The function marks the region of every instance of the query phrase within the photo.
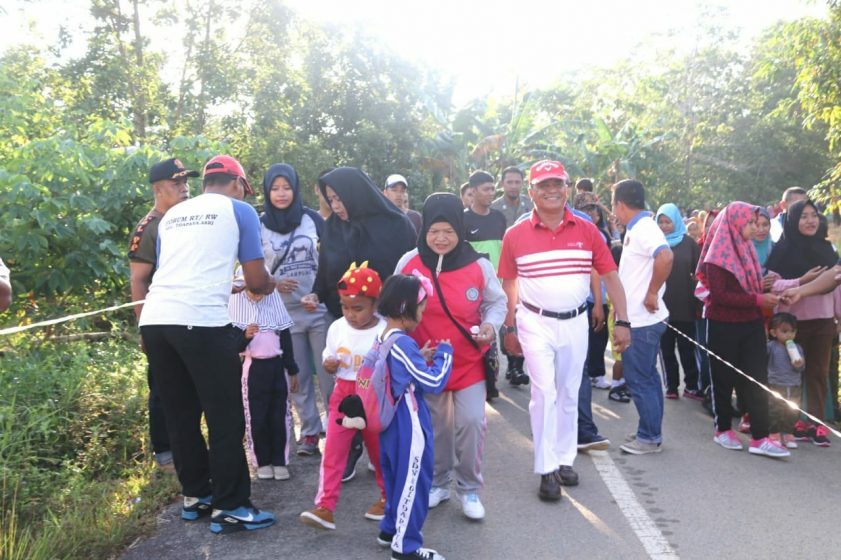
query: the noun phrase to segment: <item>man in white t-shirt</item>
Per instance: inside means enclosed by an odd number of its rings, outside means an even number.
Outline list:
[[[260,234],[260,222],[255,210],[241,200],[252,191],[239,162],[228,156],[215,156],[204,165],[203,194],[170,208],[158,224],[157,267],[139,321],[148,360],[163,403],[176,468],[184,497],[182,519],[190,521],[211,513],[211,531],[219,533],[243,529],[259,529],[273,525],[274,514],[257,510],[250,504],[250,477],[242,443],[245,423],[241,396],[240,367],[237,344],[239,330],[231,326],[227,307],[231,291],[235,261],[241,262],[246,285],[251,292],[270,294],[276,285],[265,269]],[[208,426],[209,450],[201,431],[202,413]]]
[[[662,441],[662,421],[664,405],[663,384],[656,367],[661,337],[666,328],[665,322],[669,314],[663,300],[666,280],[671,272],[673,256],[664,235],[645,208],[644,186],[636,180],[623,180],[613,186],[613,212],[626,227],[623,252],[619,267],[619,276],[627,298],[628,318],[631,324],[631,344],[622,354],[626,382],[639,415],[639,423],[635,439],[619,447],[622,451],[637,455],[660,452]]]
[[[785,218],[787,214],[787,209],[794,203],[800,200],[804,200],[808,198],[808,194],[806,190],[801,187],[794,186],[787,188],[784,192],[778,205],[781,211],[778,215],[771,220],[770,236],[775,244],[779,241],[783,233]]]

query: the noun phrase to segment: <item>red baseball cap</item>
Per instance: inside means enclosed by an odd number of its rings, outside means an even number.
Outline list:
[[[245,195],[253,195],[253,190],[246,177],[244,169],[240,163],[233,157],[226,155],[217,155],[209,160],[205,165],[204,172],[205,176],[218,173],[225,173],[242,179],[245,184]]]
[[[548,179],[560,179],[568,181],[569,177],[564,168],[563,164],[557,161],[543,160],[532,165],[529,174],[529,184],[534,185]]]

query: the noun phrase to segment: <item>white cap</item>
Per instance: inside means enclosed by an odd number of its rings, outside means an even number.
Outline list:
[[[408,182],[405,177],[399,174],[391,174],[386,180],[385,184],[385,188],[390,188],[399,183],[403,183],[408,189]]]

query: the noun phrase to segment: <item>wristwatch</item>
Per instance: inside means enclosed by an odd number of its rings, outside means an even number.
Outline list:
[[[517,330],[516,326],[511,326],[503,325],[501,329],[503,335],[517,332]]]
[[[630,329],[631,329],[631,325],[630,321],[617,319],[616,321],[615,319],[615,326],[624,327]]]

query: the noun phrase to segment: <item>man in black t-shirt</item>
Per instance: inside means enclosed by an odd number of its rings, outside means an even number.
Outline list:
[[[466,210],[464,215],[465,239],[480,253],[488,257],[495,269],[498,265],[502,242],[506,229],[506,220],[502,212],[491,208],[496,189],[494,177],[488,173],[480,170],[473,173],[469,179],[469,183],[474,190],[474,196],[472,206]]]
[[[468,183],[469,189],[474,191],[472,205],[464,211],[465,238],[474,248],[478,252],[486,256],[496,269],[498,265],[502,244],[502,239],[506,230],[506,219],[504,213],[491,208],[496,190],[494,177],[489,173],[479,170],[470,175]],[[487,397],[489,401],[499,395],[495,380],[495,371],[492,375],[486,370],[486,383]],[[497,348],[494,343],[488,352],[496,359]],[[509,357],[509,373],[511,366],[511,362]],[[505,375],[510,378],[509,374]]]

